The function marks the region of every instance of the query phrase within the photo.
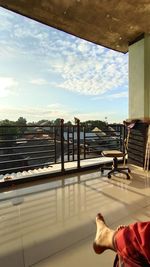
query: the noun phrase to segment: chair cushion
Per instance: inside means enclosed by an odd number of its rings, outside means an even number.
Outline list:
[[[106,151],[102,151],[102,155],[106,157],[123,157],[124,155],[124,153],[118,150],[110,150]]]

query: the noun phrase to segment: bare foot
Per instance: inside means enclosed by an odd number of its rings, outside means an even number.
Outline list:
[[[110,249],[114,250],[113,243],[113,238],[115,231],[108,228],[104,220],[103,216],[99,213],[98,215],[97,213],[96,220],[97,230],[95,240],[93,244],[93,248],[95,252],[95,253],[99,254],[103,253],[106,249]]]

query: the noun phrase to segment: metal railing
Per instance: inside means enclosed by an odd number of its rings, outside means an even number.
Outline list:
[[[65,171],[65,162],[77,161],[77,167],[79,170],[80,166],[81,160],[97,157],[101,157],[102,150],[118,149],[123,150],[123,142],[125,135],[125,127],[121,124],[117,125],[117,124],[108,125],[104,132],[98,129],[90,131],[89,128],[83,127],[81,126],[78,120],[75,125],[65,125],[62,119],[60,125],[43,125],[45,126],[38,125],[30,126],[32,125],[20,126],[0,126],[0,174],[13,173],[52,166],[54,164],[61,164],[61,173]]]

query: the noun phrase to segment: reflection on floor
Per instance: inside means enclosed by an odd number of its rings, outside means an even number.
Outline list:
[[[150,216],[150,175],[139,167],[131,166],[132,171],[131,176],[131,180],[126,180],[124,175],[117,174],[110,179],[106,177],[106,173],[101,176],[100,170],[84,172],[68,176],[31,186],[27,187],[16,187],[9,191],[0,193],[0,266],[7,267],[25,267],[29,266],[42,267],[63,267],[77,266],[79,263],[86,267],[90,266],[112,266],[113,259],[115,255],[112,251],[108,251],[99,256],[95,255],[92,249],[92,242],[95,235],[95,216],[98,211],[103,213],[108,224],[114,228],[119,224],[128,224],[131,222],[142,220],[149,220]]]

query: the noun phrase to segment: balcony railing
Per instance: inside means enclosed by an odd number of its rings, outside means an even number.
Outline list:
[[[125,127],[121,124],[117,125],[117,124],[108,125],[105,131],[100,131],[95,124],[95,129],[92,131],[85,127],[81,127],[79,121],[74,125],[65,125],[62,119],[61,124],[57,126],[52,125],[16,126],[0,126],[0,174],[2,175],[14,173],[41,168],[52,166],[55,164],[61,164],[61,172],[65,172],[65,162],[77,161],[77,168],[79,169],[82,160],[89,159],[96,157],[101,157],[102,150],[107,149],[119,149],[123,150],[123,142],[125,135]]]

